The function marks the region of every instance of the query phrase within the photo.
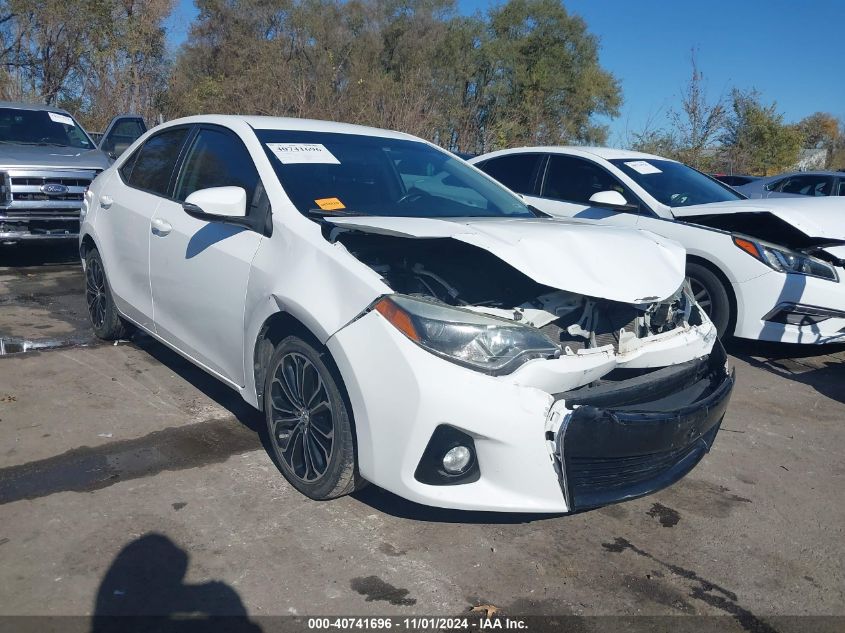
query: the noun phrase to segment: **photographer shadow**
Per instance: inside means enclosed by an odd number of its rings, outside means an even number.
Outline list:
[[[187,633],[217,631],[237,633],[261,633],[261,628],[250,620],[238,593],[226,583],[215,581],[191,585],[184,582],[189,562],[189,555],[163,534],[149,533],[131,542],[119,553],[102,579],[96,598],[91,633],[127,633],[154,631],[161,633]]]

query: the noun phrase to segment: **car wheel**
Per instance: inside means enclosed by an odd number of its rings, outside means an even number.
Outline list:
[[[731,321],[731,303],[726,289],[718,276],[706,267],[695,263],[689,263],[686,271],[691,290],[697,302],[714,324],[720,337],[729,337],[729,329]]]
[[[127,336],[127,328],[117,310],[113,298],[106,276],[102,260],[97,249],[92,248],[85,256],[86,299],[89,315],[95,335],[102,340],[118,340]]]
[[[358,476],[354,447],[351,416],[340,386],[341,382],[325,351],[319,351],[309,343],[296,336],[289,336],[281,341],[276,348],[269,364],[265,384],[264,408],[270,439],[280,470],[295,488],[312,499],[323,500],[342,496],[355,491]]]

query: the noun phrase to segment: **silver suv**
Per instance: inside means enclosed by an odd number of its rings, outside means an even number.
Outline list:
[[[129,115],[115,117],[97,144],[70,114],[60,108],[32,104],[0,102],[0,245],[36,240],[76,239],[79,231],[79,212],[82,205],[84,191],[96,175],[103,170],[136,139],[147,130],[141,117]]]

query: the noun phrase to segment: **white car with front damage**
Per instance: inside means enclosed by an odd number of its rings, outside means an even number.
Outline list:
[[[682,243],[688,254],[687,273],[695,298],[718,328],[719,335],[778,342],[815,344],[845,342],[845,213],[840,198],[790,198],[750,200],[724,184],[681,163],[649,154],[608,148],[576,147],[530,147],[492,152],[469,161],[519,194],[530,204],[554,217],[570,217],[608,224],[644,229]]]
[[[715,440],[734,381],[714,328],[684,286],[684,250],[677,243],[637,230],[541,218],[512,193],[452,155],[415,137],[383,130],[324,122],[259,117],[201,116],[172,121],[147,133],[93,183],[87,194],[80,246],[87,279],[87,301],[95,333],[106,340],[123,336],[130,324],[141,328],[239,392],[248,403],[264,411],[276,463],[293,486],[315,500],[338,497],[368,480],[405,498],[439,507],[499,511],[564,512],[594,507],[649,493],[676,481],[696,465]]]

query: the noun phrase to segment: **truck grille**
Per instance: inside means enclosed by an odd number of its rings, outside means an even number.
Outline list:
[[[61,169],[41,170],[10,170],[3,174],[0,183],[0,221],[33,222],[39,220],[61,222],[78,219],[83,200],[85,190],[100,170],[65,170]],[[59,190],[52,192],[44,185],[60,185]]]

